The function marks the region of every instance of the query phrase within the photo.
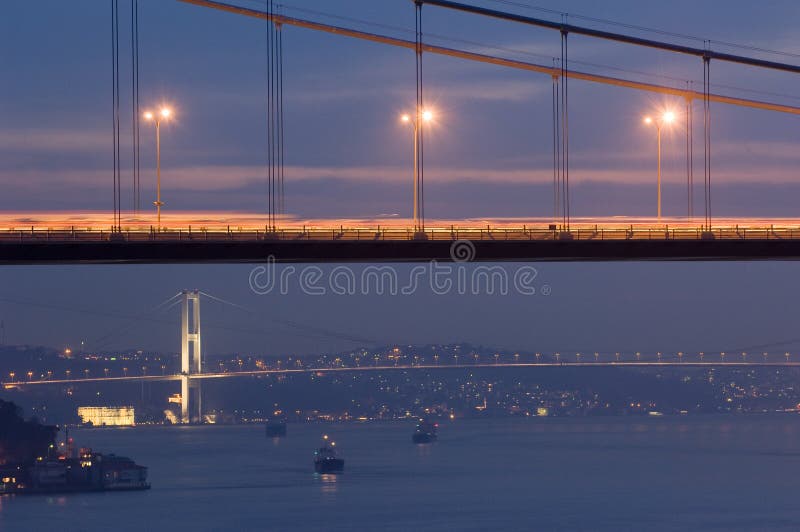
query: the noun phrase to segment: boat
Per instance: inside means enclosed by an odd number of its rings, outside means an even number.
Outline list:
[[[418,444],[422,444],[431,443],[437,440],[437,432],[438,424],[425,419],[420,419],[420,420],[412,436],[413,443]]]
[[[150,485],[147,481],[147,468],[137,464],[129,458],[112,454],[105,455],[88,449],[82,449],[79,456],[74,458],[63,454],[47,458],[42,457],[30,466],[16,466],[2,472],[0,479],[0,494],[52,494],[81,492],[150,490]]]
[[[265,428],[266,434],[267,437],[276,438],[285,437],[287,434],[287,426],[285,421],[281,418],[272,418],[267,421]]]
[[[13,403],[0,400],[0,433],[8,435],[0,452],[0,495],[48,494],[107,491],[144,490],[151,488],[147,478],[147,468],[137,464],[129,458],[110,454],[102,454],[83,447],[78,454],[73,452],[72,440],[65,429],[64,452],[59,452],[55,440],[59,427],[41,424],[33,420],[24,420],[21,409]]]
[[[335,442],[329,440],[328,435],[323,435],[323,445],[314,452],[314,466],[315,472],[321,474],[338,473],[343,471],[344,465],[344,460],[336,455],[335,446]]]

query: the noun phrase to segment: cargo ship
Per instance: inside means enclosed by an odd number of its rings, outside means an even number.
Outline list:
[[[438,424],[429,421],[421,418],[412,436],[413,443],[418,444],[422,444],[431,443],[437,440],[437,432]]]
[[[329,440],[328,435],[323,435],[323,446],[316,450],[314,454],[314,466],[315,472],[320,474],[337,473],[342,472],[344,467],[344,460],[338,457],[335,450],[335,442]]]

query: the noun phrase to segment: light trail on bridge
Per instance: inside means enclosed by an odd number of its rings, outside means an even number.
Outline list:
[[[448,364],[425,364],[315,368],[272,369],[225,372],[207,372],[188,375],[189,380],[224,379],[233,378],[299,374],[326,374],[395,371],[413,371],[426,370],[430,371],[451,370],[492,369],[573,368],[760,368],[800,367],[800,362],[786,361],[622,361],[581,362],[573,361],[547,362]],[[0,383],[3,388],[22,388],[26,386],[87,384],[98,383],[130,382],[178,381],[187,375],[178,374],[150,375],[111,377],[96,377],[68,379],[52,379],[21,381],[9,381]]]
[[[190,231],[214,233],[245,233],[259,231],[263,234],[270,221],[268,214],[227,211],[178,211],[162,214],[161,231],[157,229],[155,215],[122,215],[122,232],[159,234],[172,236],[175,231]],[[27,233],[33,236],[64,231],[89,234],[111,231],[114,221],[112,213],[98,211],[23,212],[0,212],[0,239],[16,238]],[[353,231],[394,232],[414,231],[413,220],[394,216],[363,218],[354,217],[330,219],[283,216],[278,219],[275,233],[285,232],[292,235],[300,232],[321,233]],[[572,230],[619,230],[640,231],[689,230],[702,229],[700,222],[682,217],[664,217],[622,216],[572,217]],[[430,233],[452,232],[458,230],[468,232],[479,231],[544,230],[551,233],[553,222],[551,217],[476,217],[456,219],[429,219]],[[753,230],[800,231],[800,218],[736,217],[715,217],[715,229],[744,231]]]
[[[430,221],[424,231],[415,231],[409,220],[396,218],[319,220],[282,218],[275,226],[270,226],[265,215],[184,212],[162,217],[162,228],[153,227],[151,217],[125,218],[118,230],[113,229],[110,213],[30,214],[19,213],[0,216],[0,264],[96,263],[101,264],[141,263],[262,263],[271,258],[278,262],[402,262],[463,261],[452,253],[454,245],[465,242],[474,250],[467,260],[491,262],[513,261],[748,260],[800,259],[800,219],[720,218],[712,229],[683,218],[666,219],[613,217],[599,218],[574,218],[568,231],[546,218],[514,218]]]

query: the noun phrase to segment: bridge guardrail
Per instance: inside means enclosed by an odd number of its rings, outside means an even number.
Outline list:
[[[122,228],[121,232],[108,229],[84,228],[73,227],[68,229],[39,227],[33,227],[26,229],[15,228],[0,230],[0,243],[110,242],[114,240],[128,242],[248,241],[293,240],[330,241],[404,241],[419,240],[419,235],[410,229],[400,228],[343,227],[331,228],[278,228],[272,231],[267,228],[161,228]],[[717,240],[800,240],[800,227],[743,227],[735,226],[717,227],[707,231],[694,227],[671,228],[667,226],[659,227],[580,227],[565,231],[552,230],[544,227],[520,227],[516,228],[487,226],[483,228],[438,227],[427,229],[424,233],[427,240],[442,241],[468,240],[479,241],[535,241],[558,240],[568,233],[571,240],[594,241],[652,240],[657,241],[680,240],[707,240],[709,232]]]

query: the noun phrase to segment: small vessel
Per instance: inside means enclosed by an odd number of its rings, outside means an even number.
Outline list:
[[[438,425],[437,423],[433,423],[426,419],[420,419],[420,420],[412,436],[413,443],[418,444],[432,443],[437,440],[437,431]]]
[[[106,455],[94,452],[90,449],[82,449],[78,457],[72,458],[65,455],[39,459],[31,466],[14,466],[1,470],[0,494],[55,494],[81,492],[146,490],[151,488],[147,480],[147,468],[137,464],[129,458],[110,454]]]
[[[325,474],[342,472],[344,467],[344,460],[336,456],[335,446],[335,442],[329,440],[328,435],[323,435],[323,445],[315,451],[314,458],[314,468],[316,473]]]
[[[64,452],[59,452],[55,439],[59,427],[40,424],[36,421],[23,419],[21,410],[13,403],[0,400],[0,433],[5,435],[0,455],[0,495],[51,494],[83,492],[145,490],[150,488],[147,478],[147,468],[136,463],[132,459],[112,454],[102,454],[83,447],[78,454],[73,452],[72,440],[65,429]]]
[[[276,438],[285,437],[287,434],[287,425],[285,420],[281,418],[272,418],[267,421],[265,428],[266,435],[267,437]]]

